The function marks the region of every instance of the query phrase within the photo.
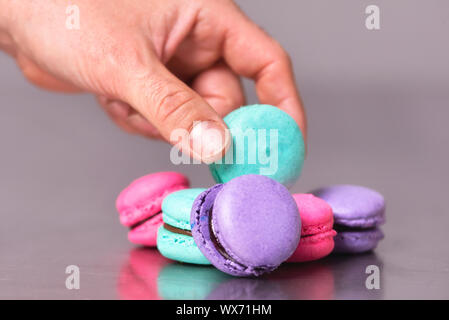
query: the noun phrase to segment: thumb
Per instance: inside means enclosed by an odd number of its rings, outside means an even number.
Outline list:
[[[160,62],[156,62],[148,73],[144,71],[144,75],[135,77],[129,82],[126,97],[127,102],[131,105],[156,127],[162,136],[172,144],[180,148],[182,152],[203,162],[210,163],[221,158],[229,147],[231,139],[229,131],[223,121],[213,108],[194,91],[165,68]]]

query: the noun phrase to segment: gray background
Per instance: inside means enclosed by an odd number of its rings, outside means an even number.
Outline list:
[[[164,170],[178,170],[187,174],[195,186],[210,186],[213,182],[206,167],[198,165],[173,166],[169,161],[169,145],[124,134],[108,120],[90,95],[60,95],[37,90],[24,80],[12,59],[0,53],[0,217],[0,298],[49,298],[76,299],[173,297],[170,288],[185,298],[230,297],[231,292],[255,298],[449,298],[449,245],[447,240],[449,175],[449,39],[449,1],[354,1],[293,1],[243,0],[238,2],[246,13],[285,46],[293,59],[298,83],[307,109],[309,122],[309,151],[301,179],[293,188],[293,192],[304,192],[316,187],[336,183],[352,183],[372,187],[384,194],[387,200],[387,224],[383,227],[386,237],[374,254],[351,257],[331,257],[315,263],[282,267],[279,272],[260,280],[229,279],[208,269],[169,264],[152,251],[137,249],[126,241],[126,229],[119,224],[114,202],[118,192],[133,179],[147,173]],[[370,3],[381,7],[381,31],[367,31],[364,25],[364,8]],[[365,266],[375,264],[381,267],[381,290],[367,291],[364,286]],[[65,290],[65,266],[76,263],[81,269],[81,290]],[[257,102],[251,84],[245,81],[249,102]],[[190,279],[188,284],[178,274]]]

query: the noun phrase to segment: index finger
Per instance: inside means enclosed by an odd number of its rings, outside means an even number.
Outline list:
[[[223,57],[232,70],[239,75],[253,79],[255,82],[257,95],[261,103],[273,105],[278,107],[294,118],[301,130],[305,140],[307,135],[307,125],[305,111],[298,91],[296,87],[291,61],[285,50],[272,38],[240,12],[236,10],[235,17],[226,21],[232,21],[232,25],[227,26],[227,30],[223,46]]]

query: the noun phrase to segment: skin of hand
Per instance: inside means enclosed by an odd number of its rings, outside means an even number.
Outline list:
[[[66,10],[69,3],[65,0],[38,0],[22,1],[0,0],[0,47],[15,58],[25,77],[34,84],[46,89],[65,92],[87,91],[96,94],[101,105],[109,116],[122,128],[129,132],[162,139],[181,146],[182,151],[204,162],[209,163],[221,157],[229,145],[230,138],[222,117],[234,109],[244,104],[244,96],[239,77],[253,78],[260,103],[275,105],[290,114],[296,121],[306,138],[306,118],[300,97],[296,87],[290,58],[283,48],[241,12],[231,0],[142,0],[127,1],[111,0],[82,0],[72,1],[79,7],[80,29],[66,29]],[[176,129],[185,129],[188,139],[181,143],[170,135]],[[208,136],[209,129],[218,130],[221,134],[220,139],[215,135]]]

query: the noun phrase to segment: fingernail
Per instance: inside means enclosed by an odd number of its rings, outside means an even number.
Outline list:
[[[190,132],[190,146],[193,156],[198,159],[207,164],[209,164],[223,157],[230,143],[230,135],[229,130],[219,123],[211,121],[199,121],[194,123],[194,125]]]

